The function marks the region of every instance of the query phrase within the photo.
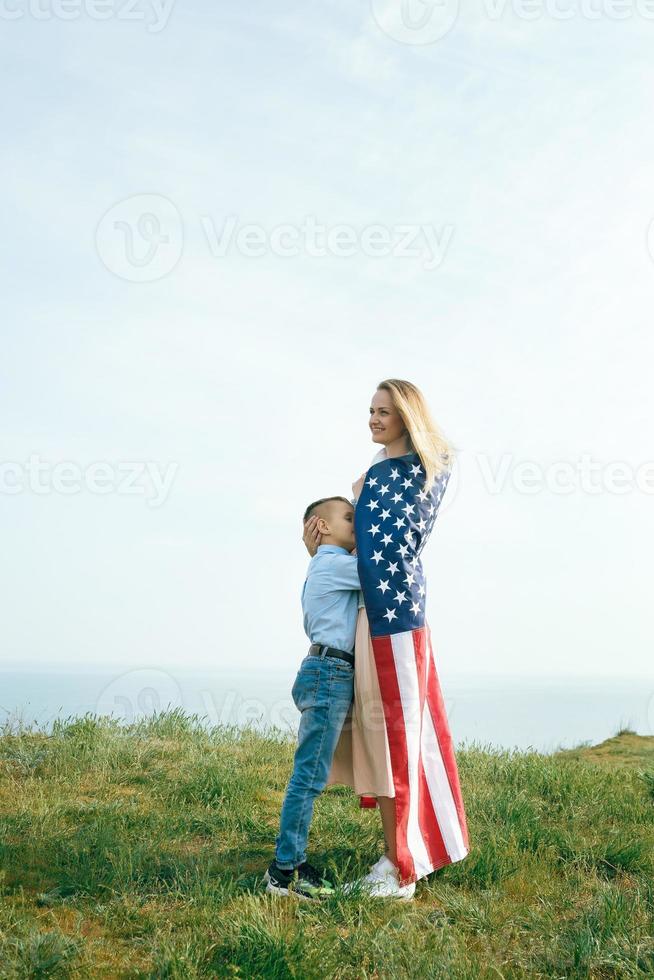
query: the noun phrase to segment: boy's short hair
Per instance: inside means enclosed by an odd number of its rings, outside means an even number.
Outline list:
[[[332,496],[328,497],[322,498],[309,504],[304,513],[303,522],[304,524],[311,517],[320,506],[333,501],[340,501],[352,506],[351,501],[342,496]]]

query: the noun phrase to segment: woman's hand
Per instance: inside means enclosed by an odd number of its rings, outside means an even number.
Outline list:
[[[315,555],[319,546],[322,542],[322,534],[317,528],[318,516],[313,514],[307,521],[304,526],[304,531],[302,539],[311,557]]]

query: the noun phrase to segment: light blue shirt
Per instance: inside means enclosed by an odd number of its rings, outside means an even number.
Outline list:
[[[358,607],[364,605],[357,568],[357,556],[349,553],[345,548],[335,545],[325,544],[319,546],[309,565],[302,591],[302,603],[305,631],[311,642],[334,647],[347,652],[352,652],[354,648]]]

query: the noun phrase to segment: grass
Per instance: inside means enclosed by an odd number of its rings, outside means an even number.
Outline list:
[[[596,746],[587,746],[569,750],[563,753],[567,758],[576,758],[599,764],[605,764],[611,767],[622,765],[648,767],[654,770],[654,737],[637,735],[632,729],[623,728],[613,737],[608,739]]]
[[[317,906],[265,896],[259,880],[272,855],[280,807],[294,749],[282,733],[205,726],[203,720],[176,709],[129,726],[93,715],[56,722],[50,735],[23,728],[0,733],[0,977],[151,978],[403,978],[652,978],[654,967],[654,740],[624,732],[599,746],[560,752],[553,756],[468,747],[457,754],[473,847],[468,858],[419,882],[413,904],[370,903],[340,894]],[[352,791],[333,786],[316,803],[310,859],[326,867],[337,883],[365,871],[381,852],[381,832],[377,812],[361,810]]]

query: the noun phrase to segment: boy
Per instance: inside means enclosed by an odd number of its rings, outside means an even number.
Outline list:
[[[334,894],[333,886],[305,859],[308,835],[315,799],[325,788],[336,746],[353,698],[354,660],[353,654],[358,606],[362,605],[356,555],[351,553],[355,547],[353,506],[346,498],[336,496],[318,500],[308,506],[304,515],[304,523],[315,513],[322,542],[310,562],[302,593],[304,628],[312,644],[300,667],[292,689],[292,697],[301,715],[294,766],[282,807],[275,856],[264,877],[267,892],[284,895],[292,893],[303,899],[316,899]]]

